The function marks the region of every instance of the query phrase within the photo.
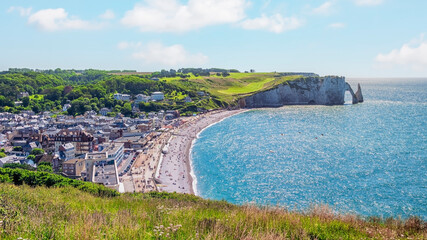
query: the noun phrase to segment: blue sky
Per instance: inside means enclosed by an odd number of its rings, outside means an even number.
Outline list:
[[[252,69],[259,71],[307,71],[327,75],[342,75],[350,77],[427,77],[427,71],[427,17],[427,0],[290,0],[286,1],[268,0],[144,0],[140,1],[130,0],[65,0],[61,1],[53,0],[2,0],[0,4],[0,26],[2,34],[0,38],[0,70],[6,70],[10,67],[23,67],[45,69],[61,68],[66,69],[130,69],[145,71],[185,67],[211,67],[234,68],[242,71]]]

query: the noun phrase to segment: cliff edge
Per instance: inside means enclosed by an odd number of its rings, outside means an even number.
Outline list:
[[[344,103],[345,92],[349,91],[353,98],[353,105],[363,101],[363,97],[361,92],[360,85],[356,94],[353,91],[350,85],[345,81],[345,77],[331,76],[321,77],[313,76],[311,77],[305,77],[281,84],[272,89],[256,93],[250,96],[240,99],[239,103],[240,107],[254,108],[265,107],[280,107],[286,105],[343,105]]]

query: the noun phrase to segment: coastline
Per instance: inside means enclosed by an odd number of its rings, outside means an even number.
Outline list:
[[[211,126],[218,123],[231,116],[247,111],[247,109],[240,109],[238,110],[222,110],[211,112],[194,117],[189,118],[183,125],[173,131],[171,136],[167,144],[168,148],[168,152],[166,154],[162,154],[162,160],[158,165],[159,170],[156,177],[160,183],[158,185],[159,191],[193,194],[193,195],[197,194],[196,184],[197,180],[193,170],[191,155],[191,150],[195,141],[201,132]]]

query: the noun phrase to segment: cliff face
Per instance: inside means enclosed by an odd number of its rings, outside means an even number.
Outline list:
[[[240,100],[240,107],[258,108],[256,107],[279,107],[285,105],[304,105],[308,104],[319,105],[340,105],[344,104],[345,91],[350,91],[353,97],[353,104],[360,102],[348,83],[346,83],[344,77],[329,76],[325,77],[308,77],[282,84],[273,89],[257,93]]]

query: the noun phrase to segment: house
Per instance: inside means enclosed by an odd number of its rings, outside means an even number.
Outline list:
[[[165,120],[171,120],[175,118],[174,114],[171,114],[169,113],[165,115]]]
[[[85,159],[77,159],[73,158],[63,162],[63,165],[62,172],[69,177],[78,178],[79,178],[82,176],[82,172],[84,172],[86,170]]]
[[[29,93],[27,92],[20,92],[17,94],[17,98],[20,99],[25,97],[29,97]]]
[[[174,118],[176,118],[180,117],[180,114],[178,110],[168,110],[167,109],[166,114],[170,114],[174,115]]]
[[[137,97],[136,98],[135,103],[144,102],[146,103],[149,102],[150,98],[151,100],[150,96],[147,96],[143,94],[139,94],[135,96]]]
[[[59,155],[60,159],[62,159],[66,161],[71,159],[75,158],[75,148],[73,144],[71,143],[67,143],[65,144],[60,146],[59,149]]]
[[[101,110],[99,112],[102,116],[106,116],[110,111],[111,113],[111,110],[107,108],[101,108]]]
[[[130,97],[131,99],[130,95],[126,94],[116,93],[113,95],[114,99],[119,100],[126,101],[130,101]]]
[[[130,101],[131,100],[131,96],[127,94],[122,94],[122,98],[121,96],[122,99],[120,100],[126,101]]]
[[[35,142],[30,142],[24,146],[23,147],[23,151],[29,153],[34,149],[36,148],[40,148],[40,146]]]
[[[71,104],[64,104],[63,108],[63,112],[67,111],[70,107],[71,109]]]
[[[192,100],[190,96],[186,96],[184,100],[184,102],[188,103],[191,102],[192,102]]]
[[[27,157],[22,157],[14,155],[10,155],[3,158],[0,158],[0,167],[4,167],[2,166],[6,163],[20,163],[20,161],[25,159]]]
[[[21,101],[17,101],[13,103],[15,104],[13,105],[18,106],[22,106],[23,102]]]
[[[57,152],[59,151],[59,147],[67,143],[71,143],[74,145],[75,149],[76,155],[87,153],[92,151],[93,149],[94,141],[94,137],[90,134],[82,130],[63,129],[58,132],[52,137],[55,145],[54,151]]]
[[[115,93],[113,96],[113,98],[117,100],[121,100],[121,94],[119,93]]]
[[[151,99],[155,100],[156,101],[160,101],[164,100],[164,93],[160,92],[153,92],[151,95]]]
[[[159,81],[159,78],[155,77],[152,77],[151,80],[155,81]]]

